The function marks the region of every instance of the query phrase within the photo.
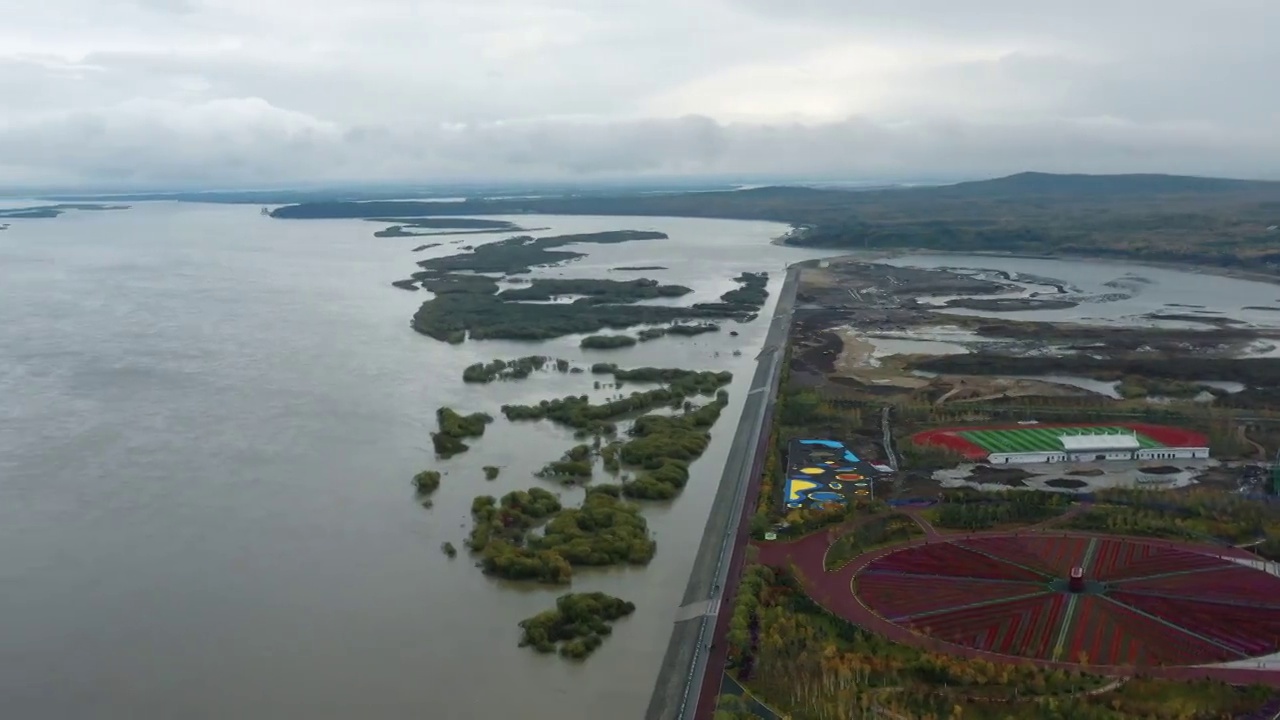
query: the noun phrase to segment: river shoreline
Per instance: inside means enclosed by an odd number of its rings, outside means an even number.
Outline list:
[[[848,252],[831,256],[833,260],[846,257],[853,257],[871,262],[922,255],[969,257],[990,257],[994,258],[1083,262],[1105,264],[1118,262],[1167,270],[1217,276],[1233,279],[1280,285],[1280,275],[1216,266],[1198,265],[1187,263],[1143,259],[1139,257],[1122,257],[1067,254],[1043,254],[972,250],[953,251],[923,248],[901,248],[874,250],[860,250],[849,248]],[[790,234],[783,234],[772,239],[769,244],[800,249],[828,249],[838,251],[844,248],[817,248],[786,243]]]
[[[665,337],[604,356],[581,349],[577,334],[546,341],[478,340],[450,346],[404,326],[423,298],[388,286],[412,261],[459,253],[456,239],[411,255],[422,239],[371,241],[368,222],[348,219],[310,223],[264,222],[257,206],[156,202],[121,212],[81,213],[59,223],[16,223],[0,236],[0,280],[8,292],[0,308],[0,386],[9,412],[0,418],[0,482],[8,493],[0,507],[0,564],[10,573],[0,612],[23,620],[7,630],[0,654],[11,670],[0,682],[11,715],[22,717],[246,716],[351,718],[374,708],[391,717],[583,719],[642,716],[694,563],[694,550],[717,507],[716,494],[749,398],[755,356],[766,344],[776,291],[755,320],[695,337]],[[501,421],[463,455],[436,461],[430,443],[438,406],[498,416],[501,407],[584,393],[600,402],[618,390],[594,388],[591,376],[549,372],[519,381],[466,386],[461,377],[468,365],[535,354],[564,358],[582,368],[603,360],[623,366],[731,370],[730,402],[678,500],[645,504],[644,515],[659,545],[649,567],[575,571],[573,592],[606,591],[638,606],[586,664],[572,664],[518,647],[518,620],[546,609],[565,588],[511,583],[486,576],[461,553],[451,561],[439,548],[466,538],[474,496],[551,485],[531,474],[580,440],[553,423]],[[527,215],[521,219],[569,236],[635,226],[668,233],[671,239],[595,246],[571,264],[533,270],[531,279],[601,279],[612,268],[663,265],[660,282],[693,288],[681,303],[716,302],[742,271],[769,271],[773,293],[787,265],[837,254],[839,249],[770,245],[784,225],[763,221]],[[1277,296],[1256,286],[1205,299],[1190,291],[1184,302],[1226,307],[1272,303]],[[428,468],[443,474],[431,510],[417,505],[410,478]],[[500,678],[504,691],[462,693],[479,678]],[[582,488],[556,487],[566,505],[580,503]],[[120,678],[147,677],[145,694]],[[500,476],[487,480],[483,467],[501,467]]]

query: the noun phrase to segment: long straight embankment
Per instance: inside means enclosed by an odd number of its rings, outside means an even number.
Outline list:
[[[746,518],[753,512],[768,441],[769,426],[794,306],[799,272],[807,263],[790,266],[782,285],[774,313],[738,425],[684,595],[645,718],[649,720],[695,720],[713,699],[724,665],[723,643],[712,644],[723,631],[722,612],[730,606],[740,573],[747,532]]]

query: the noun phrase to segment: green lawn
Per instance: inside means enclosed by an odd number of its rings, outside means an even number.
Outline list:
[[[1030,427],[1010,429],[961,431],[958,435],[992,453],[1048,452],[1064,450],[1058,437],[1066,435],[1109,434],[1132,435],[1132,430],[1115,426],[1090,426],[1086,427]],[[1141,448],[1162,447],[1160,443],[1140,433],[1137,436]]]

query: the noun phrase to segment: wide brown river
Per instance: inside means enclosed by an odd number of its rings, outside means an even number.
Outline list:
[[[7,719],[172,718],[381,718],[575,720],[640,717],[647,702],[768,319],[727,327],[741,332],[661,339],[626,351],[583,353],[574,337],[547,343],[471,342],[452,347],[411,332],[407,321],[424,296],[387,285],[414,270],[413,259],[458,251],[454,244],[414,255],[412,246],[451,238],[374,239],[375,224],[358,221],[282,221],[261,217],[256,207],[155,203],[120,212],[73,214],[50,220],[15,221],[0,236],[0,711]],[[731,369],[737,374],[729,406],[686,492],[675,501],[646,507],[659,552],[647,569],[579,573],[573,590],[603,590],[636,602],[638,609],[585,665],[518,649],[518,620],[549,607],[564,589],[521,586],[486,578],[464,555],[449,561],[439,545],[465,539],[472,496],[547,484],[530,473],[574,444],[571,434],[545,423],[507,423],[498,406],[592,391],[592,375],[540,374],[521,382],[464,387],[460,371],[470,363],[537,353],[588,362]],[[689,301],[714,300],[740,271],[775,271],[816,254],[768,244],[786,228],[769,223],[643,218],[520,218],[527,225],[559,233],[626,228],[665,230],[671,240],[582,248],[591,257],[538,275],[657,278],[696,288]],[[471,451],[445,463],[433,460],[429,437],[440,405],[500,416]],[[448,472],[430,511],[415,502],[409,478],[425,467]],[[619,274],[609,267],[665,264],[669,271]],[[502,466],[500,479],[486,483],[479,469],[487,463]],[[503,235],[472,235],[460,244],[491,241]]]
[[[376,239],[363,221],[282,221],[261,217],[256,207],[154,203],[119,212],[73,214],[50,220],[13,221],[0,239],[0,712],[16,719],[253,718],[426,718],[432,720],[592,720],[640,717],[650,692],[768,319],[724,328],[741,332],[663,339],[623,351],[583,353],[574,336],[547,343],[471,342],[452,347],[411,332],[407,321],[423,296],[387,285],[413,271],[413,259],[457,251],[453,244],[413,255],[410,247],[452,238]],[[484,577],[463,554],[451,561],[439,549],[444,540],[462,545],[472,496],[544,484],[530,473],[574,444],[569,433],[545,423],[495,423],[471,451],[445,463],[433,460],[429,438],[437,406],[497,414],[500,405],[593,391],[591,375],[540,374],[524,381],[465,387],[459,375],[468,363],[538,353],[589,365],[590,361],[732,370],[731,402],[686,492],[672,503],[646,505],[659,553],[645,569],[578,573],[573,589],[610,591],[639,606],[590,660],[580,665],[517,648],[518,620],[548,607],[564,589],[514,585]],[[769,223],[677,219],[521,217],[520,223],[561,233],[629,228],[665,230],[671,240],[580,247],[590,257],[534,276],[650,277],[695,288],[691,301],[714,300],[741,271],[771,271],[776,292],[785,264],[822,255],[768,244],[787,228]],[[1200,278],[1211,299],[1237,307],[1275,302],[1275,287]],[[430,511],[417,505],[408,479],[425,467],[448,473]],[[1197,303],[1195,284],[1159,274],[1185,303]],[[670,270],[639,273],[608,272],[626,265],[664,265]],[[1030,261],[1025,272],[1054,275],[1052,261]],[[501,465],[500,479],[486,483],[480,465]],[[502,235],[472,235],[460,244],[486,242]]]

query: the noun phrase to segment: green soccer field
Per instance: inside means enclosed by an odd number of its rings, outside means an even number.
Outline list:
[[[1062,451],[1063,447],[1058,438],[1064,435],[1089,435],[1100,434],[1133,435],[1133,430],[1114,426],[1089,426],[1087,427],[1030,427],[1011,429],[975,430],[960,432],[956,434],[992,453],[1013,453]],[[1138,432],[1136,436],[1141,448],[1163,447],[1162,443],[1156,441]]]

